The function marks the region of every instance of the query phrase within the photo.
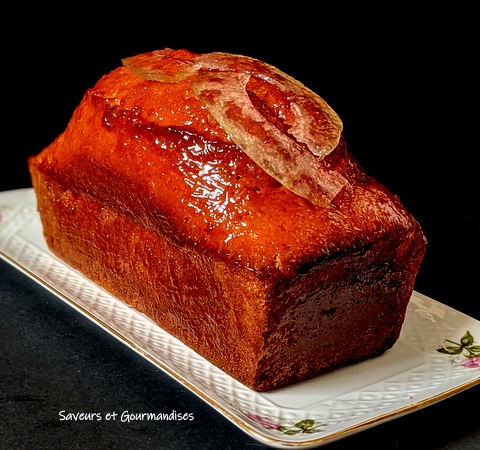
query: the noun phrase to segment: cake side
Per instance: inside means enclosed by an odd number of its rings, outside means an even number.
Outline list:
[[[228,267],[223,263],[189,248],[176,246],[161,235],[136,223],[130,218],[91,200],[82,193],[61,187],[57,182],[33,171],[33,180],[38,198],[38,206],[47,245],[54,254],[117,297],[146,315],[167,331],[214,364],[248,386],[255,388],[255,377],[264,342],[263,337],[266,332],[265,301],[264,296],[268,289],[251,271]]]
[[[33,171],[33,179],[39,200],[38,204],[47,244],[56,255],[117,297],[144,313],[171,334],[231,376],[254,390],[265,391],[292,384],[355,362],[379,355],[390,348],[398,339],[415,278],[415,269],[420,263],[423,254],[418,242],[413,244],[410,255],[402,254],[402,261],[392,259],[391,241],[380,241],[369,248],[312,264],[301,273],[280,283],[274,278],[266,281],[261,274],[242,268],[228,266],[222,261],[188,248],[181,247],[110,208],[94,202],[80,192],[65,190],[55,181]],[[371,254],[380,255],[372,259]]]
[[[257,383],[282,385],[285,381],[296,382],[380,355],[392,347],[399,337],[413,289],[415,278],[424,255],[425,250],[423,233],[417,229],[408,245],[404,244],[404,250],[396,254],[393,248],[399,243],[394,240],[382,240],[357,251],[321,261],[282,286],[274,300],[268,303],[268,332],[265,337],[265,351],[259,363]]]

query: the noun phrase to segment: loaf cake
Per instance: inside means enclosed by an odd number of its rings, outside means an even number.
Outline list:
[[[341,119],[322,98],[277,68],[251,57],[217,52],[198,55],[186,50],[164,49],[130,57],[86,91],[64,132],[40,153],[29,158],[28,163],[46,241],[52,252],[81,273],[142,313],[227,374],[253,390],[266,391],[286,386],[384,353],[397,341],[427,244],[420,226],[395,195],[365,172],[346,147]]]

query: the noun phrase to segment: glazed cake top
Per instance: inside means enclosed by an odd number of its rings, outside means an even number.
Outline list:
[[[63,134],[32,161],[51,178],[73,191],[81,192],[96,201],[130,215],[144,225],[165,233],[172,242],[189,244],[253,270],[273,270],[285,274],[295,274],[299,267],[312,261],[342,253],[358,251],[381,239],[392,239],[399,254],[410,251],[420,232],[419,226],[394,195],[363,171],[348,151],[341,135],[334,150],[320,159],[319,166],[327,181],[332,180],[334,192],[325,205],[317,205],[288,189],[254,162],[235,142],[199,98],[192,87],[191,77],[166,81],[146,78],[124,66],[102,77],[95,86],[87,91]],[[287,131],[281,119],[289,114],[286,99],[276,102],[264,95],[261,87],[253,86],[249,95],[253,106],[278,130]],[[259,135],[259,131],[252,128],[251,133]]]

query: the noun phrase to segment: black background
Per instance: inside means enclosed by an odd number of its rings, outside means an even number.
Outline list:
[[[318,93],[337,111],[344,123],[344,134],[349,148],[365,169],[397,194],[421,224],[430,244],[415,285],[415,290],[480,319],[480,305],[477,282],[479,276],[480,222],[478,175],[478,1],[459,1],[435,3],[419,2],[415,4],[388,2],[388,7],[361,5],[359,1],[345,7],[342,2],[327,9],[320,3],[312,10],[299,3],[283,6],[275,3],[270,8],[237,4],[219,6],[193,5],[164,6],[132,5],[123,11],[118,8],[106,13],[76,5],[70,6],[68,11],[47,11],[45,6],[5,15],[4,21],[11,31],[3,34],[2,79],[3,89],[2,110],[3,138],[0,149],[0,191],[31,186],[26,164],[27,156],[39,152],[64,130],[83,93],[103,75],[121,64],[121,58],[165,47],[186,48],[195,52],[223,51],[256,57],[272,64],[293,76]],[[401,448],[401,438],[397,436],[394,443],[385,438],[383,448]],[[223,447],[229,448],[228,435]]]

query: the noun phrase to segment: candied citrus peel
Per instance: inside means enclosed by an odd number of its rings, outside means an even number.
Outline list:
[[[298,81],[276,68],[262,61],[249,57],[218,52],[197,55],[185,50],[165,49],[124,59],[124,65],[144,79],[165,82],[174,82],[191,78],[191,85],[194,92],[218,123],[228,134],[236,145],[266,172],[288,189],[317,205],[327,206],[347,182],[342,175],[327,168],[322,160],[338,146],[343,128],[343,124],[337,114],[322,98]]]

